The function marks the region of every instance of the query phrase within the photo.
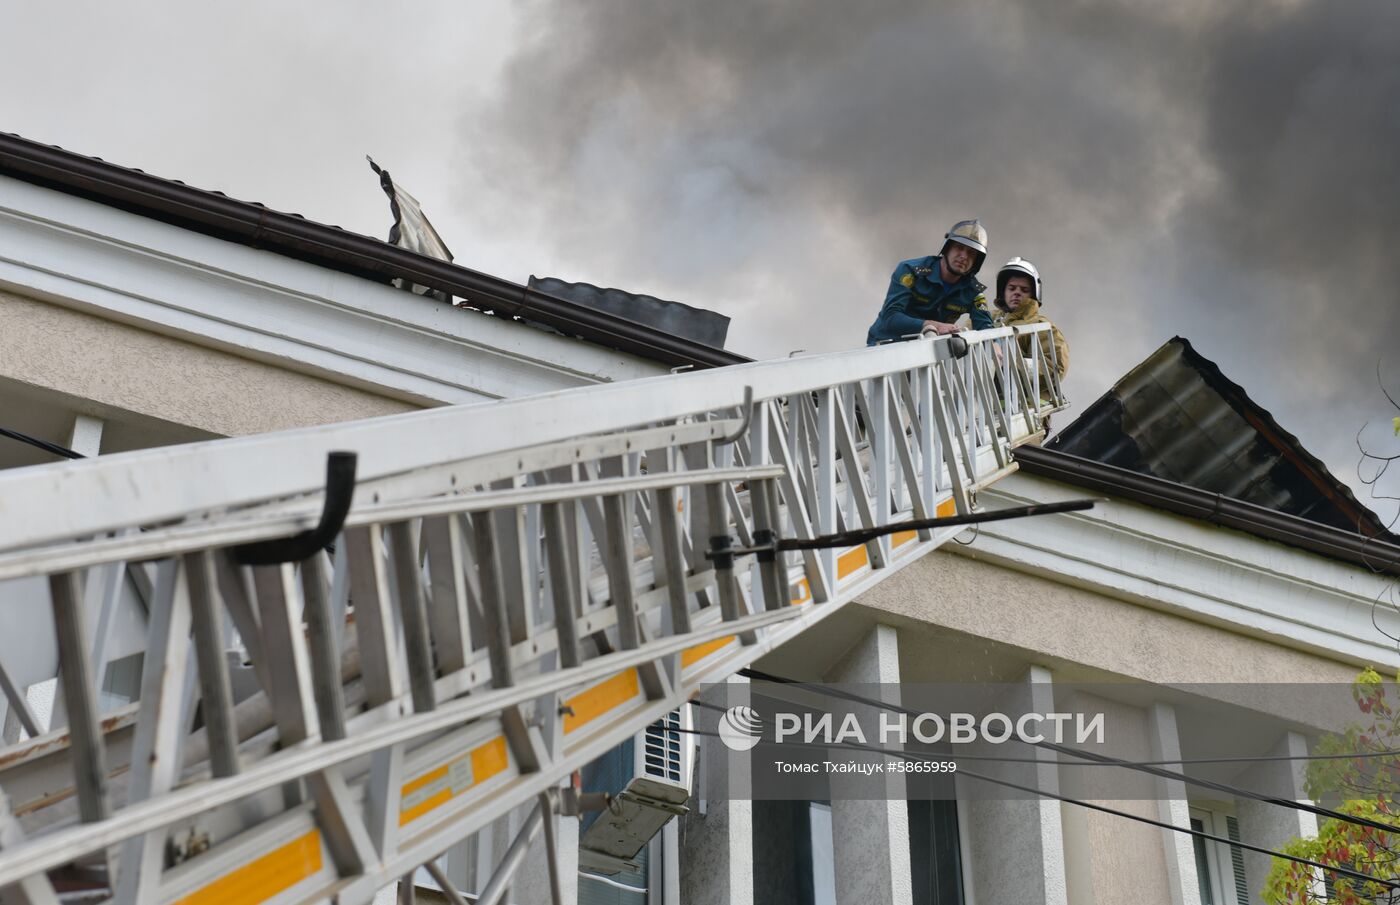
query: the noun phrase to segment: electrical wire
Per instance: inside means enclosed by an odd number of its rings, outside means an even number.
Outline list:
[[[974,526],[997,521],[1089,510],[1098,499],[1075,499],[1066,501],[1009,507],[993,510],[929,518],[907,520],[869,528],[853,529],[807,539],[791,538],[776,541],[776,549],[780,551],[796,551],[860,545],[893,533],[914,530],[927,530],[969,525]],[[735,549],[735,553],[750,552],[749,548]]]
[[[971,537],[966,541],[959,540],[957,536],[953,537],[952,541],[960,546],[969,547],[973,545],[980,535],[980,525],[973,525],[971,529]]]
[[[729,546],[729,539],[725,536],[715,539],[716,546],[705,553],[705,557],[720,563],[732,563],[733,557],[753,553],[791,552],[835,548],[866,544],[885,536],[906,531],[920,531],[960,526],[979,526],[983,523],[1070,512],[1084,511],[1092,508],[1099,499],[1089,498],[1002,508],[993,510],[900,521],[873,527],[854,529],[807,538],[773,538],[760,542],[756,531],[754,544],[747,546]]]
[[[70,459],[81,459],[85,456],[65,447],[16,431],[0,427],[0,435],[41,449],[56,455]]]
[[[1330,865],[1188,827],[1183,827],[1052,792],[961,769],[946,776],[961,776],[1055,800],[1179,833],[1247,850],[1319,869],[1362,882],[1371,882],[1390,889],[1400,889],[1400,882],[1375,877],[1338,865]],[[813,748],[825,750],[840,749],[879,754],[904,760],[954,760],[957,758],[934,754],[886,749],[876,746],[851,743],[820,743],[782,742],[781,747]],[[663,730],[719,738],[718,732],[663,726]],[[761,741],[762,745],[777,746],[781,743]],[[1386,830],[1392,833],[1400,832],[1400,827],[1391,827]]]
[[[1195,786],[1224,792],[1264,803],[1271,804],[1389,833],[1400,833],[1400,827],[1363,817],[1344,814],[1335,810],[1304,802],[1270,796],[1240,787],[1204,779],[1156,766],[1133,762],[1042,740],[1035,742],[1024,739],[1016,739],[1022,743],[1083,759],[1139,771],[1162,778],[1182,781]],[[915,711],[855,694],[796,680],[775,676],[745,667],[738,672],[747,677],[780,684],[789,684],[903,714],[917,716]]]
[[[634,886],[586,871],[581,870],[578,872],[580,877],[596,881],[618,889],[639,894],[646,896],[648,893],[647,888]]]

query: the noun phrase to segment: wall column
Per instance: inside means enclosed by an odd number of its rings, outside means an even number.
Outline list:
[[[86,457],[94,457],[99,454],[104,424],[103,420],[83,414],[77,414],[68,437],[68,448]]]
[[[871,905],[912,905],[912,883],[907,796],[903,774],[886,774],[885,800],[840,800],[841,781],[833,776],[831,809],[837,902],[867,902]],[[878,624],[856,644],[827,676],[829,682],[870,686],[860,693],[879,696],[889,703],[898,704],[899,665],[896,628]],[[877,725],[878,715],[871,720],[861,719],[866,725]]]
[[[1235,799],[1242,841],[1276,850],[1295,837],[1318,835],[1317,818],[1313,814],[1248,799]],[[1313,803],[1306,795],[1304,784],[1305,760],[1259,762],[1241,774],[1237,784],[1241,787],[1301,802]],[[1245,875],[1254,901],[1262,900],[1261,892],[1272,866],[1272,857],[1244,850]],[[1280,738],[1269,754],[1303,758],[1309,754],[1306,738],[1299,733],[1288,731]]]
[[[545,818],[554,822],[558,851],[558,866],[561,882],[561,891],[565,905],[572,905],[578,901],[580,880],[579,873],[579,851],[580,817],[556,813]],[[518,869],[509,901],[530,902],[551,902],[550,869],[545,835],[542,831],[531,845],[524,864]]]
[[[959,806],[967,808],[968,852],[972,863],[963,865],[977,903],[1034,902],[1049,905],[1068,905],[1064,836],[1060,801],[1049,798],[1030,798],[1008,790],[999,791],[983,783],[959,779]],[[1024,686],[1017,691],[1021,700],[1008,701],[1007,711],[1048,713],[1055,712],[1051,671],[1033,664],[1023,679]],[[1036,748],[1037,763],[1010,766],[994,772],[1020,784],[1048,791],[1060,791],[1053,752]],[[1007,753],[999,746],[984,746],[984,753]]]
[[[1193,836],[1162,829],[1162,834],[1169,889],[1173,905],[1200,905],[1200,892]],[[1167,769],[1181,770],[1181,751],[1174,706],[1158,701],[1152,705],[1148,714],[1150,744],[1154,760],[1179,762],[1165,765]],[[1190,829],[1190,816],[1184,781],[1156,778],[1159,791],[1157,819],[1178,827]]]
[[[754,870],[753,807],[747,755],[734,756],[717,738],[701,737],[698,759],[699,773],[685,820],[685,843],[680,855],[680,900],[688,905],[754,905]],[[730,676],[727,682],[745,687],[749,680],[740,676]]]

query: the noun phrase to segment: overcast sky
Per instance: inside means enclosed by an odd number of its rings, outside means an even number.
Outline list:
[[[373,235],[386,233],[388,208],[362,156],[369,152],[416,195],[462,264],[513,279],[544,274],[674,298],[732,316],[729,347],[759,357],[860,346],[898,260],[935,252],[951,222],[977,215],[991,232],[987,282],[1002,261],[1020,254],[1040,264],[1047,312],[1063,327],[1074,353],[1069,391],[1080,409],[1170,336],[1185,335],[1346,480],[1356,485],[1355,431],[1370,418],[1391,417],[1373,374],[1386,355],[1391,385],[1400,387],[1400,8],[1393,0],[1186,0],[1177,4],[1135,0],[814,3],[706,0],[491,3],[22,3],[0,0],[0,129]]]

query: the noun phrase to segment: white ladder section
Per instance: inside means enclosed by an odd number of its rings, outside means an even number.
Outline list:
[[[1037,435],[1064,400],[1034,329],[1003,329],[576,389],[547,395],[0,472],[0,588],[46,586],[60,655],[57,695],[68,725],[0,749],[0,894],[9,902],[55,903],[57,888],[87,888],[121,902],[361,902],[518,806],[539,802],[526,828],[550,824],[573,772],[804,629],[962,529],[898,532],[854,548],[730,556],[722,548],[974,511],[977,490],[1014,469],[1011,448]],[[139,703],[101,713],[91,612],[132,578],[145,587],[148,618]],[[249,546],[310,530],[328,503],[327,456],[341,450],[358,456],[352,503],[327,554],[314,539],[299,561],[253,566]],[[22,693],[0,670],[7,699],[35,733]],[[247,659],[255,686],[235,694],[229,673]]]

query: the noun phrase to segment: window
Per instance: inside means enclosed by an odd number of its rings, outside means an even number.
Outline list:
[[[917,905],[963,905],[963,883],[957,808],[957,802],[952,800],[911,799],[908,804],[911,867],[913,874],[913,902]]]
[[[1197,835],[1193,840],[1201,905],[1222,905],[1216,893],[1219,884],[1215,877],[1217,870],[1213,854],[1207,847],[1209,841]],[[1192,817],[1190,821],[1191,829],[1205,832],[1205,824],[1201,818]]]
[[[1243,850],[1239,847],[1194,836],[1193,843],[1202,905],[1251,905],[1248,883],[1244,871]],[[1238,821],[1234,815],[1201,807],[1192,807],[1189,812],[1191,829],[1236,841],[1240,839]]]
[[[754,801],[752,806],[753,838],[754,901],[768,905],[837,905],[836,838],[831,801]],[[914,905],[963,905],[963,877],[956,801],[946,800],[909,799],[908,805],[911,882]]]
[[[644,845],[633,860],[640,868],[640,874],[620,873],[611,876],[599,874],[586,867],[581,870],[579,886],[579,905],[642,905],[649,900],[647,893],[650,877],[649,863],[650,845]],[[582,788],[587,791],[602,791],[614,796],[626,788],[636,770],[636,738],[632,736],[582,769]],[[581,816],[580,837],[602,816],[602,812],[592,811]]]
[[[814,905],[835,905],[836,901],[834,844],[830,803],[812,801],[809,806],[809,824]]]
[[[753,804],[753,843],[754,901],[766,905],[837,905],[836,876],[832,805],[826,801],[786,800],[755,800]]]

